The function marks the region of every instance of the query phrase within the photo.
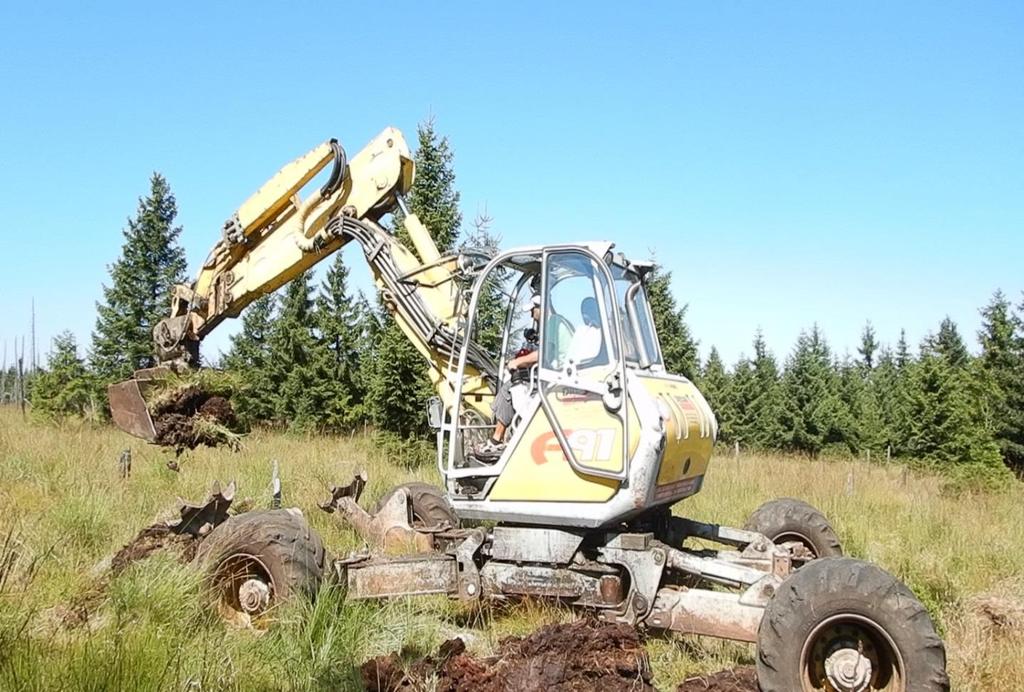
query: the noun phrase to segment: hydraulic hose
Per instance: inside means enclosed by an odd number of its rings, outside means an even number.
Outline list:
[[[400,280],[401,274],[394,262],[391,252],[390,239],[384,230],[371,223],[345,216],[337,216],[329,222],[322,232],[328,238],[346,235],[359,242],[370,265],[375,269],[395,303],[395,307],[421,340],[435,349],[445,358],[452,358],[457,348],[457,338],[452,330],[435,319],[414,287]],[[474,341],[469,344],[468,362],[492,381],[497,375],[497,367],[490,355]]]

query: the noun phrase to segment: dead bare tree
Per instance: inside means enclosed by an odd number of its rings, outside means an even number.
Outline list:
[[[18,367],[18,398],[23,418],[26,416],[26,409],[25,405],[26,395],[24,368],[25,339],[22,335],[21,350],[17,361]]]

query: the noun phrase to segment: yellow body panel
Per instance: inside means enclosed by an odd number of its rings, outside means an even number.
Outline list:
[[[689,488],[694,479],[705,474],[713,450],[716,424],[712,412],[697,388],[689,381],[643,377],[641,381],[649,394],[661,402],[670,415],[664,423],[666,431],[666,444],[656,481],[656,497],[669,497]]]
[[[574,470],[565,457],[543,410],[538,408],[512,453],[507,465],[488,496],[489,500],[571,502],[604,502],[611,498],[621,483],[616,480],[581,474]],[[622,429],[618,420],[608,421],[609,417],[598,400],[603,416],[592,416],[578,406],[574,411],[560,410],[556,411],[578,460],[583,461],[582,457],[597,449],[600,444],[597,439],[579,435],[578,431],[608,429],[614,430],[613,455],[600,465],[610,468],[621,468]]]

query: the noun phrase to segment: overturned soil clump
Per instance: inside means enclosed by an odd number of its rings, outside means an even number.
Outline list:
[[[64,605],[57,607],[57,618],[63,626],[72,628],[84,625],[90,621],[93,613],[103,600],[110,582],[133,564],[162,549],[174,549],[181,563],[190,562],[195,556],[200,539],[189,534],[176,534],[168,526],[158,523],[142,529],[132,541],[122,547],[110,560],[109,566],[94,581],[91,585]]]
[[[752,666],[741,666],[733,669],[721,671],[708,675],[688,679],[679,685],[676,692],[758,692],[759,688],[756,677],[756,669]]]
[[[502,640],[496,655],[481,659],[468,654],[461,639],[449,640],[440,647],[436,655],[423,657],[407,663],[408,657],[397,653],[374,658],[363,664],[361,671],[364,684],[369,691],[378,692],[435,689],[441,692],[554,690],[564,692],[581,692],[586,690],[633,691],[653,691],[647,657],[635,629],[626,625],[584,620],[566,624],[547,625],[526,637],[512,637]]]
[[[238,423],[233,408],[227,398],[209,393],[194,385],[184,388],[155,405],[151,413],[156,433],[156,443],[162,446],[172,447],[179,451],[196,448],[201,445],[214,447],[223,444],[232,444],[236,442],[230,431]]]
[[[186,563],[191,561],[195,556],[199,541],[196,537],[189,534],[176,534],[168,526],[157,524],[141,530],[133,540],[118,551],[111,560],[110,569],[111,576],[117,576],[133,563],[145,558],[156,551],[166,548],[173,548],[177,550],[181,562]]]

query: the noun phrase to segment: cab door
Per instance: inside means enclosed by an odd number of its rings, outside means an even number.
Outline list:
[[[548,455],[559,452],[574,470],[581,474],[621,480],[627,475],[629,441],[628,436],[625,370],[621,347],[622,340],[611,275],[605,263],[588,249],[570,247],[547,249],[543,255],[542,295],[538,379],[541,406],[555,439],[543,452]]]

